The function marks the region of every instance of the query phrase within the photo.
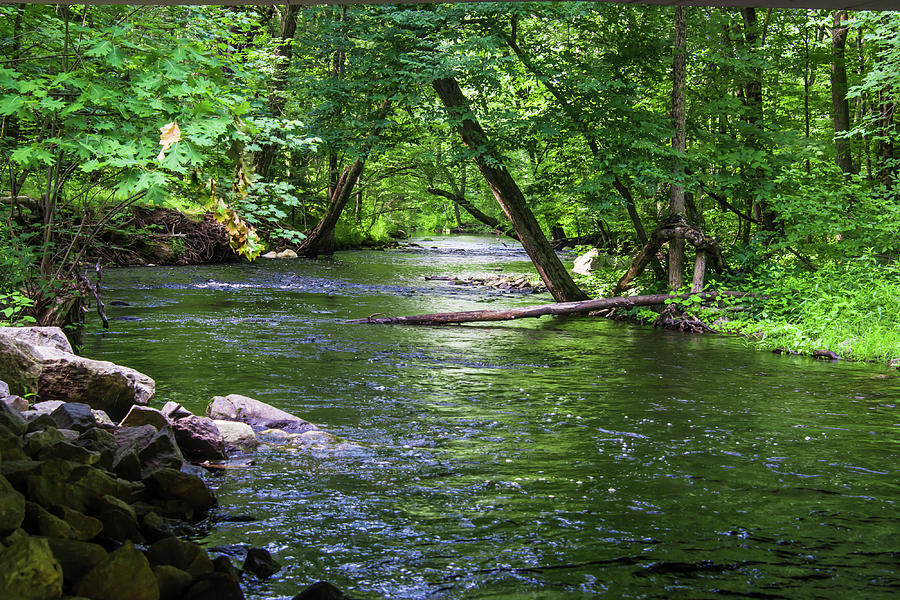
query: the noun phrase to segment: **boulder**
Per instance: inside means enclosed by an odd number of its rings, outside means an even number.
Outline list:
[[[183,473],[181,471],[169,468],[161,468],[150,474],[145,480],[148,488],[152,494],[161,499],[181,502],[191,508],[194,516],[202,517],[208,514],[209,510],[217,505],[216,499],[212,492],[201,479],[195,476]]]
[[[8,386],[5,381],[0,380],[0,398],[2,398],[6,397],[10,395],[10,391]]]
[[[24,496],[13,488],[9,481],[4,476],[0,475],[0,532],[5,532],[14,530],[20,527],[25,517],[26,507],[26,501]]]
[[[156,433],[145,448],[138,453],[143,474],[147,474],[160,468],[167,468],[180,469],[185,461],[180,449],[175,439],[173,431],[169,426]]]
[[[578,274],[585,275],[589,275],[595,267],[595,263],[599,255],[599,249],[593,248],[584,254],[576,258],[573,265],[572,272]]]
[[[259,445],[259,441],[252,427],[244,423],[234,421],[220,420],[213,420],[223,438],[224,444],[227,451],[251,451],[256,449]]]
[[[54,515],[39,505],[32,502],[26,502],[26,523],[24,527],[29,532],[47,537],[69,539],[74,539],[75,535],[71,527],[62,519]]]
[[[134,370],[105,361],[98,361],[76,356],[58,328],[18,328],[0,327],[0,378],[7,382],[12,392],[20,395],[32,390],[43,400],[52,400],[85,402],[93,408],[103,410],[116,419],[122,418],[133,404],[146,404],[155,391],[155,384],[152,379]]]
[[[107,555],[106,550],[98,544],[74,540],[58,538],[47,538],[50,549],[55,559],[61,566],[65,580],[70,583],[75,582],[102,561]]]
[[[281,566],[271,555],[268,551],[262,548],[250,548],[247,553],[243,566],[243,570],[252,574],[261,579],[265,579],[272,576],[280,570]]]
[[[199,545],[173,537],[168,537],[154,543],[146,552],[151,565],[170,565],[188,573],[193,577],[214,571],[214,566],[206,551]]]
[[[204,575],[197,579],[184,595],[181,600],[245,600],[245,597],[238,581],[227,573],[213,572]]]
[[[206,411],[207,416],[216,420],[236,421],[245,423],[256,429],[266,429],[275,428],[297,433],[318,429],[315,425],[291,414],[254,399],[236,394],[223,397],[215,396]]]
[[[319,581],[309,586],[291,599],[294,600],[348,600],[346,595],[338,588],[327,582]]]
[[[32,411],[36,411],[38,415],[44,414],[49,415],[53,413],[57,408],[65,404],[65,401],[59,400],[48,400],[35,403],[31,408]]]
[[[102,410],[92,409],[93,414],[96,422],[99,427],[103,427],[105,429],[115,429],[116,425],[105,411]]]
[[[18,411],[21,412],[28,410],[29,405],[27,401],[23,398],[17,395],[6,395],[1,397],[0,398],[0,402],[1,402]]]
[[[189,573],[170,565],[157,565],[152,567],[152,571],[156,577],[160,595],[160,600],[180,600],[194,579]]]
[[[133,427],[122,427],[115,431],[114,436],[116,447],[113,463],[113,469],[120,476],[126,479],[135,480],[158,468],[167,467],[178,469],[184,462],[183,457],[170,427],[158,430],[151,424]]]
[[[194,415],[190,411],[184,408],[181,404],[171,401],[167,401],[161,409],[162,414],[171,420],[175,420]]]
[[[29,600],[54,600],[62,596],[63,580],[63,571],[51,551],[47,540],[43,538],[24,536],[17,536],[16,540],[0,552],[0,590],[4,599]]]
[[[297,253],[291,249],[285,249],[277,254],[277,258],[281,259],[285,259],[296,258],[298,257]]]
[[[159,600],[160,596],[157,580],[145,556],[130,542],[126,542],[123,546],[107,555],[74,586],[75,594],[98,600]]]
[[[4,403],[0,403],[0,425],[8,429],[11,435],[16,436],[22,435],[27,429],[28,424],[22,414],[14,408]]]
[[[75,430],[81,432],[85,431],[96,426],[96,421],[93,413],[91,407],[87,404],[79,402],[67,402],[59,406],[51,413],[51,417],[56,423],[59,428],[63,428]]]
[[[104,495],[100,500],[97,512],[103,527],[102,533],[104,538],[119,542],[127,540],[138,542],[143,542],[140,528],[135,511],[129,504],[111,495]]]
[[[70,528],[72,533],[71,538],[78,541],[87,541],[92,539],[98,535],[103,529],[103,524],[100,520],[68,507],[60,505],[49,508],[50,512],[64,521]]]
[[[169,419],[160,411],[150,407],[136,405],[131,407],[129,411],[123,419],[119,422],[119,427],[135,427],[145,425],[152,425],[158,430],[165,428],[170,424]]]
[[[115,440],[114,435],[108,431],[99,427],[95,427],[81,434],[74,444],[81,446],[99,454],[99,459],[98,464],[107,470],[111,470],[117,447]]]
[[[182,452],[188,457],[198,459],[206,459],[217,460],[225,458],[225,439],[211,418],[191,415],[179,419],[173,422],[172,427],[176,441]]]

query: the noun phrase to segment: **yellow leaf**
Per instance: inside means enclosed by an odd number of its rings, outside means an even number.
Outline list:
[[[163,153],[173,144],[181,140],[181,133],[176,121],[172,122],[167,124],[160,128],[160,143],[163,147],[159,157],[163,156]]]

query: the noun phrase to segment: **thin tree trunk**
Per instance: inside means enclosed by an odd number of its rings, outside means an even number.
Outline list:
[[[372,141],[379,135],[385,118],[391,106],[390,100],[385,100],[379,108],[375,116],[375,124],[372,130],[368,135],[368,140],[364,143],[356,160],[345,168],[335,183],[330,197],[328,206],[324,215],[316,226],[301,243],[296,251],[298,255],[314,257],[320,255],[329,255],[334,253],[334,229],[360,177],[371,149]]]
[[[682,5],[675,8],[673,65],[672,70],[672,107],[673,129],[672,147],[676,153],[683,154],[686,149],[686,112],[685,91],[686,69],[686,34],[687,8]],[[684,258],[684,238],[670,239],[668,252],[669,286],[674,292],[680,289],[683,282]],[[684,173],[684,165],[679,157],[675,164],[670,192],[669,214],[684,216],[686,212],[684,190],[680,183]]]
[[[442,78],[432,82],[433,87],[442,101],[464,144],[475,153],[474,161],[519,237],[521,242],[551,294],[559,302],[587,299],[586,293],[579,289],[551,247],[532,212],[528,207],[523,194],[498,155],[491,152],[488,138],[472,113],[468,102],[454,78]]]
[[[296,21],[300,5],[288,5],[283,8],[279,37],[281,41],[276,50],[276,57],[275,72],[272,78],[272,89],[269,95],[268,102],[269,109],[275,117],[279,116],[284,112],[285,101],[286,74],[291,62],[292,50],[292,42],[296,29]],[[271,143],[264,145],[256,155],[254,167],[255,171],[261,178],[266,179],[270,176],[272,164],[278,148],[277,144]]]
[[[880,130],[878,146],[879,166],[878,172],[881,183],[891,190],[893,175],[896,170],[894,163],[894,145],[893,141],[894,131],[893,121],[896,103],[889,101],[887,92],[880,93],[882,100],[880,104],[879,126]]]
[[[707,255],[705,250],[697,250],[693,274],[691,290],[692,293],[697,293],[702,291],[704,284]]]
[[[835,134],[835,143],[836,163],[845,175],[851,175],[854,171],[852,160],[850,140],[843,136],[850,130],[850,121],[849,104],[847,100],[847,78],[845,54],[845,48],[848,31],[847,23],[848,19],[847,11],[836,11],[833,16],[834,20],[832,32],[832,58],[831,71],[832,115]]]

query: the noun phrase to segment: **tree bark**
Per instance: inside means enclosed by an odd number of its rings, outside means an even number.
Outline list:
[[[473,322],[498,321],[540,317],[547,315],[583,315],[595,311],[607,309],[662,305],[668,300],[690,298],[693,294],[670,295],[666,294],[607,298],[573,302],[556,303],[525,307],[496,310],[469,311],[393,317],[373,315],[367,318],[350,320],[346,323],[356,324],[440,325]],[[720,292],[704,292],[697,294],[704,300],[727,296],[743,297],[753,295],[741,292],[724,291]]]
[[[677,154],[684,154],[686,147],[686,112],[685,91],[686,69],[686,34],[687,8],[683,6],[676,6],[674,24],[674,45],[672,75],[672,107],[673,129],[672,147]],[[683,283],[684,259],[684,238],[676,238],[669,241],[668,262],[669,288],[675,292],[680,289]],[[676,158],[670,192],[669,214],[683,216],[686,212],[684,190],[680,183],[684,173],[684,165],[680,158]]]
[[[850,120],[849,103],[847,99],[847,78],[845,54],[845,48],[848,31],[847,23],[848,19],[847,11],[835,11],[834,16],[834,23],[832,31],[832,55],[831,74],[832,114],[835,136],[835,143],[836,163],[845,175],[851,175],[854,171],[851,152],[850,141],[844,135],[850,130]]]
[[[442,101],[464,144],[475,153],[474,161],[519,237],[521,242],[551,294],[559,302],[587,299],[586,293],[579,289],[551,247],[532,212],[528,207],[523,194],[505,166],[500,156],[491,151],[488,138],[470,110],[468,102],[454,78],[442,78],[432,82],[433,87]]]
[[[317,225],[300,244],[297,250],[297,255],[313,257],[320,255],[329,255],[334,253],[334,229],[357,183],[362,172],[374,141],[379,134],[383,126],[383,122],[391,106],[391,100],[385,100],[376,113],[374,126],[360,150],[359,156],[350,165],[346,166],[334,185],[329,199],[329,203],[325,213]]]
[[[268,100],[269,109],[275,117],[282,115],[285,105],[284,89],[286,86],[286,73],[291,61],[292,51],[291,43],[295,34],[297,15],[300,5],[288,5],[283,8],[280,30],[280,43],[276,50],[276,59],[275,72],[272,78],[272,88]],[[267,179],[271,173],[271,167],[278,148],[277,144],[269,143],[264,145],[255,158],[254,171],[263,179]]]

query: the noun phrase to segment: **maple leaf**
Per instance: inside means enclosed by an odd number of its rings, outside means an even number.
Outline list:
[[[181,132],[176,121],[173,121],[160,128],[160,133],[161,135],[159,144],[163,146],[157,158],[161,162],[164,158],[164,152],[172,145],[181,139]]]

